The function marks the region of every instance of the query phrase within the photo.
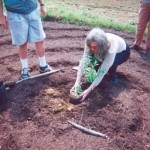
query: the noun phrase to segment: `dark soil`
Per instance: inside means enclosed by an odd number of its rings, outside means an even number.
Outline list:
[[[144,51],[140,53],[133,51],[131,53],[130,59],[125,63],[118,67],[118,72],[121,76],[120,82],[116,85],[111,83],[106,79],[93,91],[86,101],[77,105],[69,103],[70,98],[69,93],[70,89],[74,85],[76,77],[76,70],[71,69],[73,66],[77,66],[83,54],[84,42],[87,32],[93,27],[87,26],[79,26],[67,24],[62,24],[55,22],[45,22],[44,27],[47,37],[45,41],[47,63],[56,68],[65,68],[64,70],[48,76],[22,82],[18,84],[14,87],[8,90],[9,99],[6,110],[0,113],[0,150],[150,150],[150,76],[150,64],[144,60]],[[5,30],[0,27],[0,80],[5,82],[5,84],[19,80],[21,66],[18,54],[17,48],[11,45],[11,39],[9,31]],[[71,120],[83,126],[108,135],[110,139],[106,139],[87,134],[75,128],[67,121]],[[38,74],[38,60],[35,54],[35,49],[34,44],[29,44],[29,63],[31,70],[31,75]],[[108,29],[103,29],[107,32],[111,32],[121,36],[126,40],[129,45],[134,41],[134,35],[129,34]],[[85,87],[89,86],[85,83]]]

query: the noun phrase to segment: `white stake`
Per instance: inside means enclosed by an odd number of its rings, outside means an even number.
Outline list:
[[[71,121],[67,121],[75,127],[83,131],[93,135],[98,136],[109,139],[109,137],[105,134],[99,132],[89,129],[86,128],[82,126]]]

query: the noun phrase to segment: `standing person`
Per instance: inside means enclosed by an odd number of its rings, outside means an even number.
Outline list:
[[[27,52],[28,54],[27,45],[28,42],[35,43],[36,51],[36,53],[38,57],[40,65],[39,66],[39,71],[43,73],[51,70],[51,68],[46,62],[45,55],[44,40],[46,36],[45,35],[42,24],[39,11],[38,9],[38,5],[37,0],[0,0],[0,23],[4,28],[8,29],[8,27],[9,27],[12,39],[12,44],[18,46],[19,54],[22,66],[21,77],[21,79],[25,79],[29,77],[29,70],[27,58]],[[38,1],[40,5],[40,10],[43,17],[47,16],[46,15],[46,8],[43,0],[38,0]],[[3,6],[3,1],[7,12],[7,18],[4,14],[2,4]]]
[[[83,73],[86,68],[85,66],[87,66],[85,59],[85,58],[90,56],[96,58],[99,62],[100,65],[97,71],[96,77],[90,86],[80,95],[81,97],[81,101],[84,101],[89,94],[102,80],[104,76],[108,73],[109,73],[112,78],[112,79],[116,78],[116,70],[119,65],[123,63],[129,58],[130,54],[130,48],[122,38],[114,34],[110,33],[106,33],[102,30],[99,28],[95,28],[90,31],[85,40],[84,54],[80,62],[76,80],[75,84],[70,91],[75,91],[75,93],[77,93],[77,89],[81,83],[81,78],[84,74]],[[89,61],[89,67],[90,65],[91,61],[90,63]]]
[[[147,59],[149,59],[150,61],[150,0],[140,0],[140,6],[138,20],[137,26],[135,39],[134,44],[130,47],[133,49],[134,49],[138,51],[140,50],[140,46],[143,38],[144,33],[147,27],[148,31],[148,33],[146,41],[146,55]]]

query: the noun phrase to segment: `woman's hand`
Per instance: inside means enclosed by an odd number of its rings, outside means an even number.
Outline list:
[[[46,5],[41,5],[40,8],[41,13],[42,17],[46,17],[47,11],[47,10],[45,6]]]
[[[75,89],[75,84],[70,90],[70,94],[73,94],[71,93],[76,92]]]
[[[1,24],[3,28],[8,29],[8,22],[6,18],[7,17],[3,15],[1,16],[0,17],[0,24]]]
[[[71,88],[70,93],[74,92],[76,96],[77,95],[79,95],[83,92],[78,90],[83,90],[78,88],[82,87],[78,84],[76,84]]]
[[[90,93],[91,91],[91,89],[87,88],[89,89],[86,89],[80,96],[83,98],[80,100],[81,102],[85,100]]]

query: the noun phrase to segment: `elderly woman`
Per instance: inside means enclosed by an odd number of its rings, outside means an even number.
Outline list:
[[[89,33],[86,38],[85,43],[84,53],[79,65],[79,67],[75,84],[72,88],[71,90],[75,89],[75,92],[77,92],[77,88],[80,84],[81,86],[81,77],[85,74],[83,74],[87,61],[86,63],[85,58],[89,57],[95,57],[98,61],[100,65],[97,71],[96,76],[94,80],[90,86],[84,91],[82,92],[80,101],[84,101],[92,90],[101,82],[104,76],[108,73],[112,78],[116,75],[115,73],[118,66],[119,65],[123,63],[129,58],[130,54],[130,48],[122,38],[114,34],[110,33],[106,33],[102,30],[99,28],[93,28]]]

